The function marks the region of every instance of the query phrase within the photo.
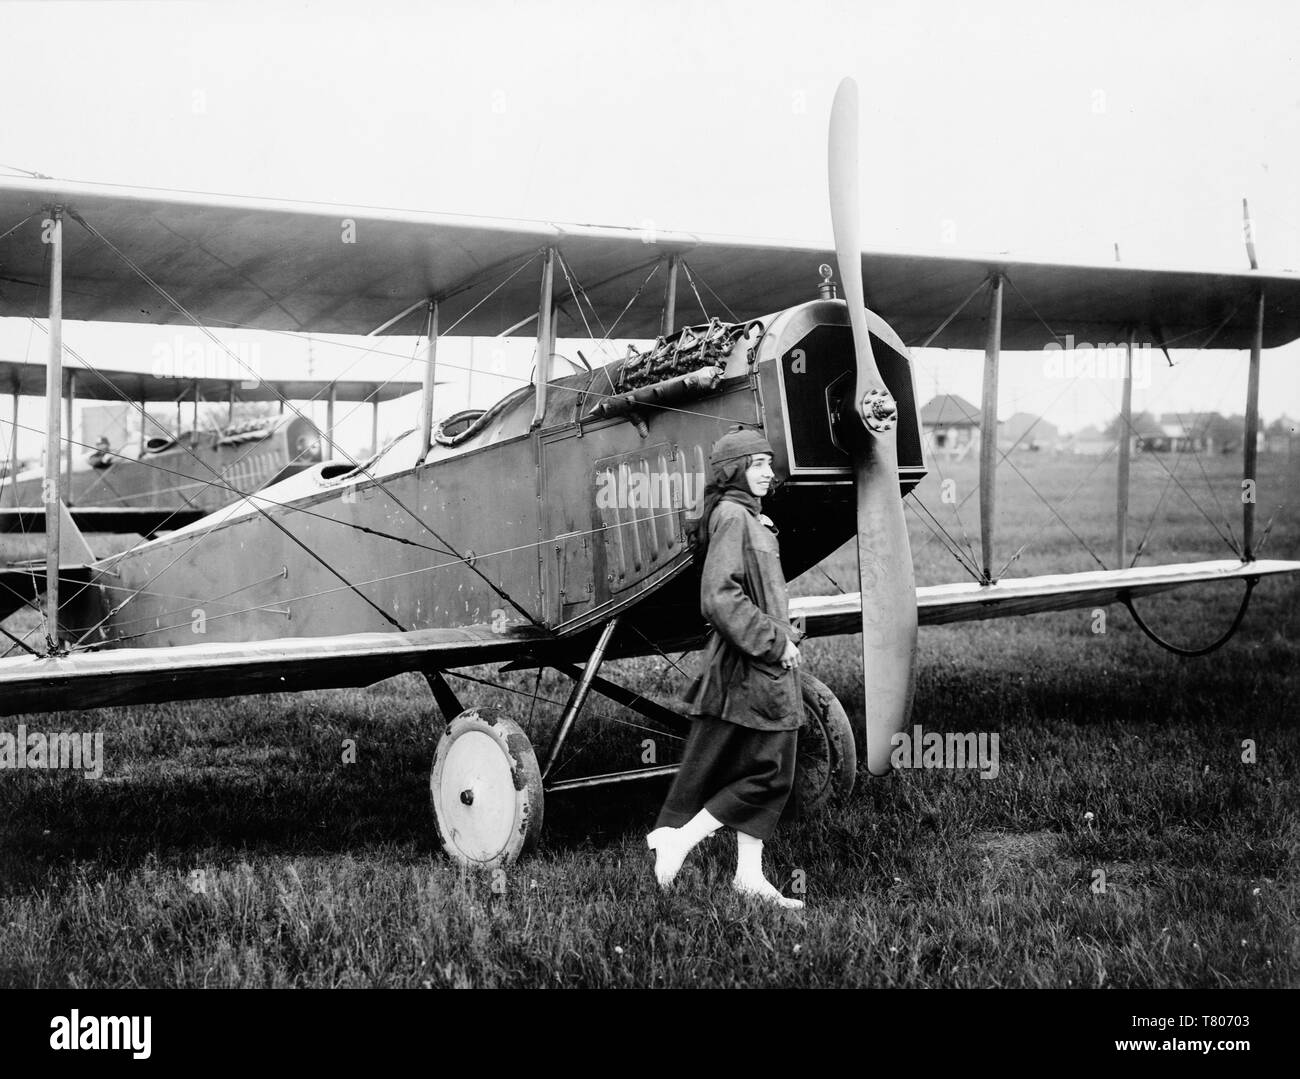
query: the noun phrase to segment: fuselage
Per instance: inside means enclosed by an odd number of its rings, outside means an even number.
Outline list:
[[[836,429],[840,398],[853,384],[854,354],[844,303],[821,300],[779,313],[753,326],[724,359],[717,387],[668,408],[642,409],[632,416],[587,420],[593,404],[612,395],[618,364],[550,382],[544,418],[534,429],[535,390],[527,385],[497,404],[463,440],[437,440],[425,455],[417,432],[407,433],[370,462],[326,461],[164,537],[96,565],[91,585],[64,604],[63,637],[86,645],[159,646],[380,631],[535,624],[575,642],[616,613],[662,644],[693,641],[702,633],[690,534],[698,518],[711,443],[736,423],[763,427],[772,446],[780,486],[763,504],[779,528],[785,574],[792,579],[839,547],[855,531],[853,475]],[[889,327],[872,315],[871,330],[879,366],[899,406],[899,483],[905,492],[924,475],[911,371],[906,349]]]

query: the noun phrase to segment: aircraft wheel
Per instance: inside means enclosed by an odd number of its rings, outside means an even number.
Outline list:
[[[797,811],[802,815],[817,813],[836,797],[847,797],[854,788],[857,768],[857,756],[852,727],[841,704],[827,686],[815,677],[801,672],[799,678],[806,720],[798,733],[797,762],[794,795]]]
[[[454,718],[446,727],[435,753],[430,779],[431,803],[444,849],[457,862],[486,870],[514,862],[537,843],[543,820],[543,789],[540,769],[529,739],[516,722],[485,710],[469,709]]]

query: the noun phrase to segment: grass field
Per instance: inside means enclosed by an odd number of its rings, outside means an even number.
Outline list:
[[[105,772],[99,781],[52,771],[0,772],[0,986],[873,986],[1284,987],[1300,983],[1296,861],[1300,782],[1298,582],[1280,578],[1260,585],[1239,635],[1207,659],[1182,660],[1151,645],[1117,607],[1100,633],[1091,610],[922,630],[915,720],[929,730],[998,733],[1001,771],[990,781],[971,771],[913,770],[859,783],[851,799],[818,818],[784,825],[764,854],[769,876],[788,891],[802,885],[808,909],[794,914],[751,905],[729,892],[735,842],[719,835],[698,850],[671,894],[656,891],[644,842],[666,785],[552,796],[540,851],[497,876],[466,873],[440,854],[428,808],[427,777],[438,729],[427,688],[412,676],[367,688],[26,717],[30,729],[104,732]],[[1098,568],[1084,543],[1114,565],[1114,462],[1020,455],[1000,468],[996,570],[1029,540],[1008,576]],[[1175,483],[1161,501],[1171,460],[1135,459],[1131,547],[1159,507],[1144,563],[1231,556],[1230,548]],[[644,732],[608,701],[592,698],[599,715],[583,718],[561,776],[640,765]],[[1208,642],[1232,621],[1240,589],[1204,587],[1138,604],[1156,628],[1179,644]],[[1297,471],[1282,459],[1261,458],[1259,529],[1277,513],[1263,556],[1300,559]],[[1222,531],[1240,535],[1240,458],[1180,462],[1177,476]],[[920,496],[950,532],[978,547],[978,507],[972,495],[956,519],[942,481],[960,502],[975,484],[973,463],[929,475]],[[805,661],[855,714],[863,702],[855,637],[809,642]],[[465,702],[508,710],[544,745],[558,708],[461,682]],[[910,512],[919,584],[961,579],[965,572]],[[633,660],[606,668],[615,680],[668,697],[682,681],[660,661]],[[799,593],[855,588],[853,559],[844,550],[794,584]],[[534,675],[519,671],[500,680],[531,693]],[[1030,483],[1057,505],[1069,529],[1030,491]],[[356,740],[357,762],[342,764],[343,740]],[[565,688],[548,674],[542,694],[562,697]],[[1243,739],[1254,740],[1257,761],[1243,762]],[[676,749],[660,737],[661,761]]]

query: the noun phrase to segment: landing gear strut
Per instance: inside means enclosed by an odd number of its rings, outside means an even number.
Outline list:
[[[496,868],[518,860],[536,845],[542,825],[544,795],[551,793],[672,776],[679,766],[663,765],[559,781],[549,777],[590,691],[596,692],[658,724],[686,731],[689,719],[597,674],[618,623],[616,618],[605,626],[585,666],[558,662],[549,664],[575,682],[542,766],[527,735],[514,721],[484,709],[464,710],[440,674],[427,675],[440,709],[449,721],[436,749],[430,780],[431,799],[443,847],[454,860],[480,869]],[[854,785],[857,760],[852,728],[842,707],[824,683],[802,672],[799,677],[805,716],[799,735],[793,808],[801,815],[818,813],[837,797],[847,797]]]

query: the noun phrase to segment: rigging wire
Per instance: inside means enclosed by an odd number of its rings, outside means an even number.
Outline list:
[[[688,269],[688,275],[692,280],[692,287],[694,288],[694,279],[698,277],[700,283],[710,294],[718,302],[731,318],[732,322],[737,323],[744,321],[738,317],[735,313],[708,284],[699,273],[694,274]],[[683,257],[680,264],[686,268],[686,262]]]
[[[911,505],[914,513],[930,532],[933,538],[939,538],[942,544],[958,563],[964,569],[977,581],[982,581],[982,575],[974,562],[968,561],[965,553],[957,542],[919,498],[914,491],[909,492],[910,502],[905,501],[905,505]]]
[[[1183,482],[1177,479],[1158,453],[1144,454],[1169,474],[1171,479],[1179,488],[1191,503],[1201,514],[1230,549],[1240,556],[1240,552],[1233,539],[1219,528],[1218,524],[1191,493]],[[1126,422],[1126,437],[1140,437],[1133,425],[1133,421],[1131,417]],[[1102,395],[1108,404],[1112,403]],[[1097,392],[1101,393],[1099,385]]]
[[[418,546],[425,547],[425,549],[434,550],[425,545],[420,545],[420,543],[414,543],[403,537],[395,537],[385,533],[378,533],[377,530],[365,528],[365,526],[350,525],[364,532],[368,532],[374,534],[380,534],[380,536],[386,536],[386,538],[396,539],[396,541],[402,542],[413,543],[413,545]],[[256,511],[262,512],[265,517],[265,513],[262,511],[260,506],[257,506],[257,502],[269,502],[265,499],[257,499],[251,495],[245,494],[241,491],[235,490],[229,485],[224,485],[230,488],[228,489],[234,490],[234,493],[247,500]],[[147,585],[161,575],[161,573],[166,571],[166,569],[170,568],[170,565],[174,564],[175,560],[174,558],[172,562],[165,566],[155,577],[151,578],[151,581],[147,581],[143,588],[137,589],[134,590],[134,594],[152,594],[147,592]],[[77,355],[77,359],[84,365],[82,366],[95,373],[102,379],[100,380],[109,381],[97,370],[95,370],[94,365],[90,364],[84,357]],[[199,539],[204,538],[209,533],[201,533],[199,537],[196,537],[195,545],[191,545],[187,547],[184,551],[179,552],[178,557],[184,554],[188,554],[192,548],[199,542]],[[107,239],[104,238],[93,229],[87,222],[82,222],[83,225],[86,225],[87,229],[91,231],[97,235],[106,244],[111,248],[113,247],[113,244],[110,244]],[[90,631],[83,635],[82,639],[77,643],[85,643],[86,639],[95,629],[100,627],[97,624],[96,627],[92,627]],[[125,603],[118,604],[114,609],[113,614],[121,610],[122,606],[125,606]],[[140,271],[134,265],[130,263],[130,260],[126,260],[124,255],[122,259],[128,262],[126,264],[133,265],[133,269],[136,269],[136,273]],[[113,387],[113,389],[117,391],[117,393],[121,395],[125,398],[125,394],[123,394],[119,387]],[[653,277],[654,270],[656,267],[652,269],[650,274],[647,274],[646,281],[649,281],[650,277]],[[322,519],[331,521],[336,520],[329,517],[325,517],[321,515],[312,515],[322,517]],[[515,273],[519,273],[521,269],[525,268],[526,263],[520,266],[520,268],[515,270]],[[159,290],[159,286],[152,282],[148,282],[157,290]],[[148,416],[148,420],[149,419],[153,420],[153,422],[157,422],[156,417]],[[151,467],[160,468],[156,466],[158,465],[153,465],[153,463],[146,463]],[[298,510],[299,507],[289,506],[292,510]],[[182,313],[189,314],[183,310],[183,308],[179,308],[179,305],[177,304],[178,309],[181,309]],[[260,610],[260,608],[250,608],[250,610]],[[160,471],[169,471],[169,469],[160,469]],[[459,562],[463,563],[465,559],[459,559]],[[104,620],[100,620],[100,625],[103,625]],[[498,286],[498,289],[504,285],[502,281],[502,285]],[[112,586],[105,586],[105,588],[112,588]],[[645,282],[642,282],[642,287],[645,286]],[[68,350],[73,352],[73,356],[75,354],[74,350]],[[156,593],[162,595],[167,595],[164,593]],[[220,346],[221,342],[217,342],[218,346]],[[209,467],[209,471],[215,471]],[[218,480],[223,476],[217,476]],[[202,464],[207,465],[204,460]],[[109,382],[109,385],[112,386],[112,382]],[[116,247],[112,249],[116,252]],[[480,300],[480,303],[484,302],[484,300]],[[238,360],[238,356],[233,358]],[[74,439],[69,439],[69,441],[74,441]],[[231,463],[231,467],[233,467],[234,463]],[[200,598],[198,602],[203,602]],[[467,316],[462,317],[467,317],[469,312],[467,312]],[[283,401],[282,395],[278,395],[282,397],[281,398]],[[310,512],[308,511],[301,511],[304,512]],[[351,524],[349,523],[342,523],[345,524]],[[438,568],[437,566],[432,568]],[[228,611],[227,614],[231,614]],[[275,502],[271,504],[276,504]],[[112,614],[109,615],[112,616]]]
[[[953,503],[953,515],[960,527],[965,545],[970,554],[971,565],[977,565],[979,561],[963,519],[960,516],[960,503]],[[942,455],[936,452],[932,454],[932,459],[938,469],[941,485],[946,482],[947,477],[945,477],[940,459]],[[941,406],[940,422],[942,419],[942,412],[943,406]]]
[[[470,555],[454,560],[433,565],[422,566],[356,582],[358,588],[461,565],[470,568]],[[473,561],[520,552],[555,542],[558,536],[552,536],[505,548],[473,555]],[[333,587],[286,597],[277,597],[276,602],[289,604],[345,591],[345,587]],[[126,640],[137,639],[178,628],[187,623],[183,621],[169,626],[161,626],[143,633],[125,635],[114,640]],[[263,604],[235,611],[227,612],[208,617],[209,622],[219,619],[262,610]],[[663,513],[650,515],[639,520],[646,522],[675,515],[679,510],[671,509]],[[605,530],[604,526],[577,533],[567,532],[563,534],[565,538],[594,534]],[[196,597],[194,602],[204,602]]]
[[[1134,553],[1129,563],[1129,568],[1134,567],[1143,553],[1148,539],[1167,496],[1173,485],[1173,479],[1186,450],[1180,450],[1177,454],[1173,465],[1161,489],[1161,493],[1141,538],[1135,548]]]
[[[1283,503],[1274,511],[1262,532],[1260,540],[1256,547],[1255,554],[1256,560],[1262,553],[1264,547],[1268,540],[1274,523],[1278,516],[1286,507],[1286,503]]]
[[[33,586],[34,595],[30,603],[37,611],[40,618],[40,627],[46,640],[51,640],[58,630],[52,630],[49,624],[48,613],[45,609],[46,605],[39,602],[39,587],[34,581]],[[51,251],[50,245],[43,245],[41,279],[49,280],[50,269]],[[25,546],[28,542],[31,534],[28,530],[20,514],[19,522]],[[33,334],[29,328],[24,362],[29,361],[33,338]],[[40,298],[38,290],[32,297],[33,315],[39,307]],[[11,459],[16,461],[17,455],[17,429],[19,425],[15,423],[14,440],[13,439],[14,451]],[[46,461],[44,475],[48,475],[48,471],[51,467],[58,469],[61,463],[57,461],[51,463]],[[17,499],[17,475],[15,471],[14,480],[15,502]],[[41,433],[46,434],[42,429]]]
[[[22,219],[2,233],[0,233],[0,240],[3,240],[16,231],[37,215],[35,211]]]
[[[249,366],[230,350],[159,284],[79,214],[70,211],[71,216],[112,251],[144,281],[246,370]],[[344,450],[343,457],[360,470],[398,507],[438,541],[446,546],[449,553],[459,556],[458,552],[435,530],[388,490],[380,480],[361,466]],[[469,568],[479,576],[487,586],[537,628],[544,628],[538,620],[499,585],[478,571],[471,562]],[[266,513],[258,508],[259,512],[287,536],[347,583],[346,579]],[[391,616],[358,591],[358,596],[397,628],[404,629]],[[278,399],[301,418],[307,418],[276,389]]]
[[[625,720],[596,711],[584,704],[584,711],[598,720],[617,723],[659,735],[676,741],[685,741],[684,737],[668,731]],[[446,670],[442,674],[521,696],[532,697],[528,692],[494,681],[455,670]],[[554,698],[536,695],[535,700],[561,708],[565,707],[567,702]],[[554,774],[562,770],[562,766],[554,770]],[[572,760],[572,755],[565,764]]]
[[[680,260],[679,265],[685,273],[689,284],[705,319],[707,320],[711,318],[695,283],[695,279],[685,259]]]
[[[14,646],[20,647],[33,656],[39,657],[41,653],[21,639],[0,625],[0,634],[12,641]],[[12,647],[3,654],[6,656],[12,651]]]
[[[1067,496],[1062,505],[1067,504],[1087,483],[1099,468],[1109,459],[1111,455],[1117,452],[1118,446],[1114,444],[1105,453],[1099,456],[1097,462]],[[997,577],[1001,578],[1006,569],[1010,567],[1032,543],[1036,541],[1051,523],[1050,517],[1040,527],[1030,538],[1023,542],[998,573]]]
[[[288,538],[347,584],[348,582],[321,556],[292,534],[269,514],[254,503],[250,502],[252,507]],[[133,600],[135,596],[129,596],[121,603],[110,609],[109,613],[83,633],[74,644],[74,647],[82,644],[125,606]],[[210,529],[198,534],[194,542],[177,555],[164,569],[149,579],[137,594],[143,594],[143,588],[146,588],[181,557],[193,549],[215,531]],[[94,374],[107,384],[111,389],[132,404],[120,388],[81,356],[75,356],[90,373]],[[195,453],[192,447],[182,447],[200,464],[213,474],[217,481],[222,481],[226,471],[233,467],[234,461],[220,473]],[[377,611],[398,630],[405,631],[404,627],[367,597],[361,595],[362,599]],[[61,441],[70,446],[73,442],[70,431]],[[73,215],[80,222],[89,229],[88,225],[77,216]],[[242,492],[235,491],[236,494],[243,496]],[[50,465],[47,461],[47,474]]]

